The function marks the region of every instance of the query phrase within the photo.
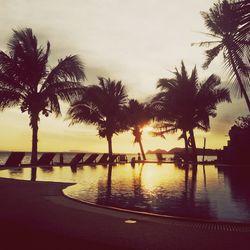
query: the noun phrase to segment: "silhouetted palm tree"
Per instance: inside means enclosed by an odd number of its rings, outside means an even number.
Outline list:
[[[196,160],[196,144],[193,130],[196,128],[206,131],[210,128],[210,122],[209,117],[216,117],[216,107],[218,103],[226,101],[229,102],[230,98],[229,91],[225,88],[219,88],[220,82],[219,76],[211,75],[203,84],[199,84],[196,68],[193,69],[190,78],[187,73],[183,61],[181,67],[180,73],[177,68],[174,73],[175,77],[171,79],[160,79],[157,86],[162,91],[153,98],[153,103],[152,105],[155,111],[156,119],[159,121],[163,121],[160,132],[163,134],[170,131],[174,131],[178,129],[182,131],[182,136],[185,141],[185,146],[187,149],[188,145],[187,133],[188,131],[190,136],[189,140],[192,148],[194,160]]]
[[[9,54],[0,50],[0,107],[2,110],[8,107],[12,107],[19,106],[22,112],[28,112],[30,119],[30,125],[32,128],[32,153],[31,164],[37,164],[37,146],[39,114],[47,116],[53,111],[57,116],[61,113],[59,100],[69,102],[74,100],[74,98],[82,92],[82,87],[80,81],[85,79],[84,68],[80,60],[77,56],[69,56],[64,59],[60,59],[55,67],[52,68],[47,65],[50,52],[50,44],[48,41],[46,48],[38,46],[38,42],[36,37],[30,28],[26,28],[14,32],[8,43]]]
[[[146,160],[146,158],[143,147],[142,142],[142,137],[143,127],[151,121],[152,116],[148,105],[143,103],[139,103],[137,100],[131,99],[128,105],[125,110],[126,110],[126,112],[128,128],[131,129],[134,136],[135,137],[134,142],[139,144],[143,160]]]
[[[203,65],[204,68],[207,68],[213,60],[221,51],[223,53],[225,65],[230,71],[231,76],[235,76],[238,84],[241,95],[243,95],[247,104],[249,110],[250,112],[250,103],[246,88],[249,83],[249,63],[247,63],[245,59],[246,55],[249,55],[249,29],[250,31],[249,22],[249,6],[248,1],[241,1],[241,4],[235,4],[235,1],[224,0],[215,4],[210,8],[208,12],[201,12],[203,19],[204,17],[205,24],[209,31],[208,35],[215,39],[214,41],[208,41],[199,43],[200,46],[209,46],[214,45],[214,47],[205,51],[207,59]]]
[[[113,135],[123,131],[126,129],[126,125],[124,121],[125,118],[124,113],[124,106],[127,102],[127,95],[124,87],[120,81],[116,82],[111,80],[100,77],[98,85],[91,85],[87,87],[85,92],[80,99],[72,104],[68,112],[69,118],[72,118],[71,124],[80,123],[92,124],[97,126],[100,137],[106,138],[108,142],[108,147],[109,155],[112,156],[112,139]]]

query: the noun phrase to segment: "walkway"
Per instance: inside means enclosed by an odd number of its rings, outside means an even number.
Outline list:
[[[63,196],[61,190],[69,184],[58,183],[32,182],[4,179],[0,179],[0,231],[1,235],[0,244],[0,248],[4,250],[13,249],[82,249],[110,249],[147,249],[151,250],[164,249],[236,249],[238,250],[250,248],[250,231],[243,229],[238,232],[232,231],[224,231],[232,229],[213,226],[204,226],[200,223],[193,223],[150,217],[152,216],[138,215],[99,208],[83,204],[69,199]],[[139,221],[134,224],[127,224],[123,222],[131,217]]]

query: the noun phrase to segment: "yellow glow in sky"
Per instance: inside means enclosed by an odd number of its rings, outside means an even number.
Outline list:
[[[194,0],[185,1],[181,0],[126,0],[76,0],[72,1],[64,0],[21,0],[13,0],[11,1],[2,1],[0,10],[1,22],[0,48],[5,51],[8,40],[12,33],[12,29],[31,27],[43,46],[48,39],[51,43],[51,55],[49,64],[54,65],[59,59],[71,54],[78,54],[86,66],[87,84],[97,83],[97,76],[109,77],[116,80],[121,80],[126,86],[130,98],[138,98],[141,102],[156,93],[156,83],[159,78],[172,76],[171,72],[183,59],[189,72],[196,64],[200,79],[204,79],[213,73],[219,74],[227,85],[226,76],[223,72],[222,58],[216,59],[208,70],[204,71],[201,66],[204,61],[204,49],[190,46],[192,42],[204,41],[209,38],[199,32],[206,32],[200,12],[209,8],[213,4],[213,0],[200,1]],[[39,134],[39,151],[68,151],[72,150],[106,152],[107,148],[106,140],[98,137],[95,128],[84,124],[68,127],[70,121],[65,121],[65,113],[68,107],[63,105],[63,116],[57,119],[52,116],[48,118],[41,118]],[[0,150],[31,150],[31,131],[27,114],[21,114],[18,109],[10,109],[0,113],[0,134],[1,142]],[[211,148],[221,148],[226,144],[228,131],[236,118],[247,113],[246,105],[243,100],[233,99],[233,103],[220,105],[218,109],[218,115],[211,123],[211,131],[205,134],[195,130],[198,147],[202,147],[204,135],[207,137],[207,146]],[[146,128],[143,137],[144,150],[160,148],[169,150],[174,147],[183,146],[183,142],[177,140],[179,135],[168,135],[165,140],[158,138],[151,138]],[[114,152],[139,152],[139,145],[133,145],[134,137],[128,132],[114,137],[113,142]]]

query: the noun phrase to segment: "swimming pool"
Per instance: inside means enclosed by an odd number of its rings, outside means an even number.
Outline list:
[[[219,168],[212,165],[184,168],[178,167],[171,163],[158,165],[153,163],[148,164],[135,164],[134,167],[129,164],[120,164],[113,166],[111,172],[109,167],[100,165],[94,166],[87,166],[75,168],[65,167],[41,168],[37,168],[37,181],[46,181],[69,182],[73,185],[68,187],[63,192],[69,197],[85,202],[133,210],[166,215],[206,219],[250,223],[250,184],[249,180],[250,172],[250,168],[229,167]],[[0,177],[29,180],[31,173],[31,168],[0,170]]]

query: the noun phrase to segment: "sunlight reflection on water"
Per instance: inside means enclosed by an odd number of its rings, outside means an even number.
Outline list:
[[[250,222],[250,184],[249,180],[250,172],[249,168],[245,168],[229,167],[221,169],[214,166],[198,166],[196,171],[191,166],[187,169],[180,168],[172,164],[163,164],[159,165],[146,163],[148,164],[136,164],[134,168],[129,164],[117,165],[112,168],[112,173],[108,174],[108,166],[89,166],[79,167],[76,171],[68,167],[38,168],[37,173],[37,181],[55,181],[77,183],[74,185],[70,186],[64,190],[64,193],[70,197],[83,201],[122,208],[131,209],[162,214],[193,217],[234,221],[241,221]],[[31,169],[27,168],[20,169],[0,170],[0,177],[30,180]]]

